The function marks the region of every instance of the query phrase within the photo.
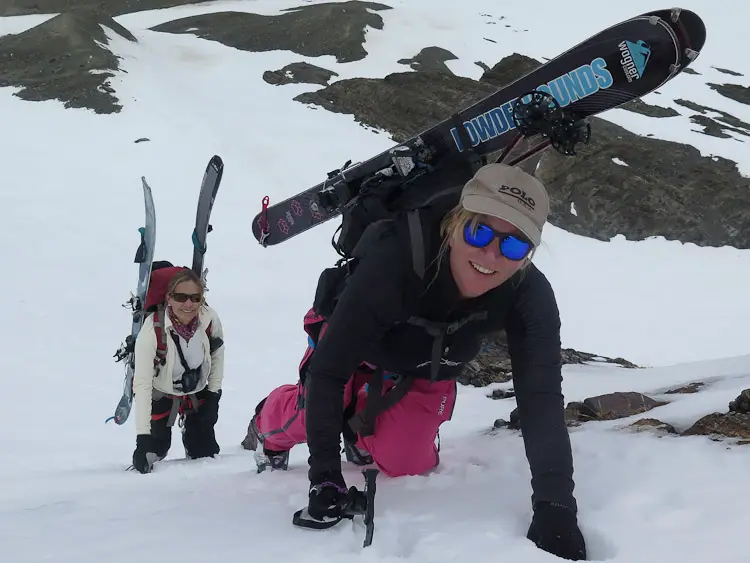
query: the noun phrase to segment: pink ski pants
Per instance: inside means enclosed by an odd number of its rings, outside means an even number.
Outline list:
[[[416,380],[400,401],[377,417],[373,434],[365,437],[357,436],[356,446],[369,452],[378,468],[388,476],[417,475],[425,473],[439,464],[439,455],[436,440],[440,425],[451,418],[456,398],[456,384],[453,380],[432,382],[425,380]],[[275,389],[268,395],[256,421],[259,432],[267,435],[264,446],[269,450],[284,451],[306,441],[305,416],[302,398],[304,391],[302,382],[295,384],[285,384]],[[350,404],[354,392],[357,398],[355,412],[362,410],[366,403],[366,385],[371,374],[357,371],[349,378],[344,391],[344,409]],[[305,328],[312,336],[311,325],[322,323],[321,337],[325,329],[325,321],[311,310],[305,317]],[[299,365],[302,371],[314,348],[312,341]],[[383,394],[393,386],[392,379],[385,379],[383,386]]]

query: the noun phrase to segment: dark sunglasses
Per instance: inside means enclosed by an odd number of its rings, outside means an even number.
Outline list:
[[[484,248],[491,244],[494,239],[498,237],[501,254],[506,258],[513,261],[519,261],[524,259],[533,248],[533,244],[525,238],[515,234],[509,233],[501,233],[490,226],[482,223],[477,224],[476,228],[472,229],[471,220],[468,220],[464,228],[464,241],[471,246],[478,248]]]
[[[202,301],[202,294],[198,293],[197,294],[177,293],[172,293],[172,298],[179,303],[185,303],[189,298],[192,303],[198,303]]]

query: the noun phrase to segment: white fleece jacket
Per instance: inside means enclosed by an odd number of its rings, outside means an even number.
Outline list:
[[[155,377],[154,359],[156,355],[157,344],[153,321],[153,315],[149,315],[140,330],[135,345],[135,369],[133,382],[136,434],[150,434],[153,390],[157,390],[167,394],[181,396],[186,394],[174,389],[173,379],[179,380],[184,371],[170,333],[166,331],[166,363],[160,367]],[[223,329],[218,316],[214,310],[207,306],[202,306],[199,315],[199,326],[189,345],[180,337],[183,352],[190,367],[197,367],[200,363],[201,350],[196,348],[199,342],[202,349],[203,361],[202,376],[194,392],[200,391],[207,386],[209,391],[216,392],[221,389],[223,380],[224,344],[211,355],[209,341],[205,328],[211,323],[211,336],[223,338]],[[164,330],[171,331],[172,325],[169,315],[165,314]]]

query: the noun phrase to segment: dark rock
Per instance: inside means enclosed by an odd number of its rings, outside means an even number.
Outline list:
[[[499,88],[511,83],[513,81],[537,68],[541,63],[532,58],[519,54],[516,53],[504,58],[481,76],[479,81],[483,83],[491,84]]]
[[[581,419],[596,420],[612,420],[624,418],[645,412],[668,403],[657,401],[645,395],[635,392],[616,392],[585,399],[581,411]]]
[[[652,430],[656,430],[670,434],[677,434],[677,432],[672,425],[653,418],[644,418],[636,421],[628,427],[637,431]]]
[[[491,70],[490,67],[483,62],[481,61],[475,61],[475,64],[481,68],[486,72]]]
[[[593,134],[590,145],[580,150],[577,156],[565,157],[553,151],[546,152],[535,174],[547,185],[551,201],[550,222],[558,227],[579,235],[606,241],[620,233],[630,240],[641,240],[654,236],[704,246],[732,246],[738,248],[750,248],[750,203],[747,198],[750,180],[741,176],[734,162],[720,157],[702,156],[696,148],[689,145],[642,137],[603,119],[591,118]],[[612,158],[618,158],[627,163],[627,167],[616,165]],[[575,204],[577,215],[570,213],[570,205]]]
[[[140,138],[134,141],[134,143],[138,144],[136,143],[147,142],[151,140],[148,138]]]
[[[745,443],[750,443],[750,414],[729,411],[729,413],[714,413],[704,416],[689,428],[682,433],[683,436],[690,436],[701,435],[708,436],[716,440],[723,438],[739,438]]]
[[[457,57],[449,51],[435,46],[431,46],[423,49],[412,59],[401,59],[397,61],[400,64],[406,64],[416,71],[429,71],[442,72],[450,75],[454,74],[445,63],[445,61],[452,60],[457,60]]]
[[[493,85],[479,83],[471,79],[433,71],[392,73],[383,79],[366,79],[360,78],[341,80],[315,92],[301,94],[293,99],[303,103],[318,105],[330,111],[355,115],[356,120],[365,125],[387,130],[397,142],[405,140],[455,113],[457,107],[470,105],[497,90]]]
[[[713,67],[714,69],[725,74],[726,74],[734,76],[740,76],[738,77],[744,76],[743,74],[735,71],[718,67],[714,66]]]
[[[683,70],[684,73],[694,75],[700,75],[700,73],[696,71],[692,68],[690,67],[688,67]]]
[[[486,340],[480,353],[476,358],[467,364],[462,374],[458,379],[459,383],[479,387],[486,386],[492,383],[504,383],[512,380],[512,369],[507,344],[507,340],[504,331],[493,335]],[[604,363],[614,364],[629,368],[638,368],[635,364],[623,359],[614,359],[569,349],[562,349],[562,364]]]
[[[567,426],[579,426],[583,421],[591,419],[582,414],[582,409],[585,408],[584,403],[578,402],[570,402],[565,409],[565,420]],[[514,408],[509,415],[510,421],[504,424],[509,428],[519,430],[521,429],[518,408]]]
[[[3,0],[0,4],[0,17],[36,14],[56,14],[74,11],[89,11],[94,10],[101,14],[114,16],[147,10],[153,10],[185,5],[203,3],[210,0]]]
[[[578,425],[583,419],[580,411],[584,408],[584,404],[581,402],[569,402],[565,409],[565,418],[566,422],[569,426],[574,425]]]
[[[705,383],[701,382],[694,382],[687,385],[677,388],[666,391],[665,394],[690,394],[698,392],[701,388],[705,386]]]
[[[284,66],[282,69],[274,71],[267,71],[263,74],[263,78],[267,83],[275,85],[282,85],[294,83],[305,83],[327,85],[330,80],[333,76],[339,76],[336,72],[330,71],[310,64],[305,62],[297,62]]]
[[[189,33],[205,39],[213,40],[237,49],[254,52],[285,50],[311,57],[334,55],[338,62],[350,62],[363,59],[367,54],[363,46],[365,39],[365,28],[383,29],[383,20],[379,15],[371,12],[392,9],[381,3],[351,1],[338,3],[325,3],[286,9],[281,16],[268,16],[239,12],[224,12],[199,15],[179,19],[156,26],[152,30],[171,33]]]
[[[136,41],[132,34],[111,18],[91,12],[77,12],[60,14],[20,34],[0,37],[0,87],[13,86],[22,87],[15,95],[25,100],[36,101],[57,99],[63,102],[66,108],[87,108],[99,113],[117,113],[122,108],[108,81],[119,68],[119,58],[99,44],[108,45],[108,40],[101,26],[105,26],[131,41]]]
[[[494,423],[493,424],[493,429],[498,429],[509,428],[510,426],[509,422],[504,420],[505,419],[496,419]]]
[[[501,400],[515,397],[515,393],[514,390],[495,389],[489,397],[495,400]]]
[[[665,108],[660,106],[648,104],[639,99],[636,99],[621,105],[620,108],[650,117],[661,118],[675,117],[681,114],[673,108]]]
[[[746,136],[750,136],[750,124],[747,123],[721,110],[705,106],[686,100],[676,98],[675,103],[702,114],[699,116],[691,116],[691,120],[696,123],[705,127],[704,133],[714,136],[726,138],[730,137],[723,130],[730,130]],[[708,111],[720,114],[719,118],[713,118],[703,115]]]
[[[745,414],[750,414],[750,389],[744,389],[734,400],[729,403],[729,410],[733,412]]]
[[[710,83],[707,85],[722,95],[737,102],[750,105],[750,87],[733,84],[718,84]]]

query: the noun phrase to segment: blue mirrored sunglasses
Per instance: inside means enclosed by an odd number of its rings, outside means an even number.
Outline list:
[[[472,229],[471,221],[467,221],[464,230],[464,239],[467,244],[477,248],[485,248],[497,237],[500,242],[500,250],[502,255],[506,258],[513,261],[519,261],[524,259],[529,253],[533,247],[532,243],[526,239],[515,234],[509,233],[501,233],[490,226],[482,223],[477,224],[476,229]]]

